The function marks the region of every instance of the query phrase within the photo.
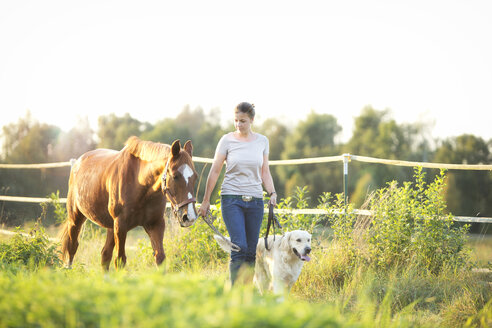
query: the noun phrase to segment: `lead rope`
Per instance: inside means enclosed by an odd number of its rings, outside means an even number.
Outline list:
[[[266,250],[269,251],[268,244],[268,236],[271,225],[273,229],[273,236],[274,236],[273,240],[275,241],[275,224],[282,232],[282,227],[274,214],[274,206],[270,202],[269,206],[269,210],[267,228],[266,233],[264,238],[265,246]]]

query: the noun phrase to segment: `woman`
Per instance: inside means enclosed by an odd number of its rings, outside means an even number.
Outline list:
[[[230,265],[230,279],[232,285],[236,281],[240,267],[244,264],[254,268],[256,256],[256,248],[264,212],[263,193],[262,183],[270,198],[270,204],[276,205],[276,194],[268,163],[269,141],[265,136],[253,132],[251,128],[255,117],[255,106],[249,103],[243,102],[235,107],[234,120],[235,131],[222,136],[217,146],[213,163],[207,179],[205,194],[199,212],[201,216],[206,216],[210,207],[210,198],[224,163],[226,163],[226,170],[221,189],[221,201],[222,215],[232,242],[241,248],[240,252],[232,251]]]

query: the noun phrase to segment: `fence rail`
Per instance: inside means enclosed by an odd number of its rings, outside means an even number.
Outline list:
[[[268,162],[271,166],[282,165],[317,164],[335,162],[343,162],[344,181],[344,191],[345,199],[347,199],[348,164],[352,161],[390,165],[412,167],[419,166],[425,168],[456,170],[485,170],[492,171],[492,165],[484,164],[456,164],[436,163],[407,161],[384,159],[364,156],[354,155],[347,153],[342,155],[334,156],[299,159],[279,160],[272,160]],[[30,164],[0,164],[0,169],[42,169],[49,168],[70,167],[75,162],[75,158],[70,160],[71,161],[54,163]],[[48,202],[52,200],[49,198],[24,197],[0,195],[0,201],[39,203]],[[287,210],[283,209],[276,209],[276,213],[324,215],[329,214],[327,211],[316,209]],[[492,218],[482,217],[455,216],[453,221],[476,223],[492,223]],[[212,163],[214,159],[194,156],[193,161],[199,163],[203,163],[208,164]],[[371,215],[370,211],[360,210],[355,210],[360,215]],[[59,198],[60,203],[66,203],[66,198]]]
[[[278,214],[309,215],[326,215],[333,214],[335,212],[321,209],[275,209],[274,212]],[[50,202],[53,200],[49,198],[18,197],[12,196],[4,196],[0,195],[0,201],[7,201],[22,202],[37,203]],[[457,222],[476,223],[492,223],[492,218],[484,217],[453,216],[453,220]],[[368,210],[355,209],[353,213],[358,215],[362,215],[371,216],[372,212]],[[65,198],[60,198],[57,200],[61,203],[66,203],[67,199]],[[339,210],[335,213],[343,214],[343,210]],[[169,202],[166,206],[170,207]],[[214,204],[210,207],[214,208]],[[196,204],[199,206],[200,204]]]
[[[400,166],[413,167],[420,166],[424,168],[444,169],[453,170],[487,170],[492,171],[492,165],[484,164],[457,164],[437,163],[421,162],[383,159],[379,158],[347,154],[333,156],[299,159],[279,160],[270,160],[269,164],[273,166],[282,165],[315,164],[343,161],[346,157],[350,163],[350,161],[357,161],[369,163],[373,163]],[[36,169],[49,168],[70,167],[75,160],[76,159],[71,159],[70,161],[53,163],[29,164],[0,164],[0,169]],[[213,159],[209,158],[193,156],[193,161],[199,163],[213,163]]]
[[[35,203],[42,203],[51,201],[51,199],[49,198],[28,197],[12,196],[0,195],[0,201],[20,202]],[[66,203],[67,199],[65,198],[59,198],[60,203]]]
[[[418,162],[395,160],[384,159],[362,156],[346,154],[349,158],[349,160],[353,160],[362,162],[401,166],[414,167],[419,166],[425,168],[443,169],[454,170],[487,170],[492,171],[492,165],[474,164],[452,164],[440,163]]]
[[[69,162],[46,163],[36,164],[0,164],[0,169],[34,169],[53,168],[66,167],[70,167],[72,163],[72,161],[67,161]]]

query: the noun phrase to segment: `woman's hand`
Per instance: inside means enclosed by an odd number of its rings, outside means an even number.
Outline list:
[[[201,205],[198,211],[199,216],[205,217],[207,216],[210,209],[210,202],[205,200],[203,200]]]

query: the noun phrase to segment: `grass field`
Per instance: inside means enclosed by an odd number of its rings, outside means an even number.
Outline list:
[[[387,274],[358,267],[348,269],[334,241],[316,238],[311,262],[307,262],[301,275],[288,298],[282,301],[273,295],[260,296],[251,285],[228,288],[227,257],[220,251],[211,245],[208,261],[187,258],[190,250],[182,243],[193,231],[172,227],[166,233],[165,247],[167,256],[165,264],[158,269],[154,265],[149,241],[142,229],[137,229],[129,234],[127,251],[128,261],[125,269],[116,271],[112,265],[109,273],[104,273],[99,266],[101,248],[104,242],[103,231],[88,224],[83,233],[73,269],[69,270],[55,267],[36,267],[32,265],[2,264],[0,275],[0,327],[265,327],[488,327],[492,322],[492,273],[443,272],[437,276],[423,273],[410,266],[404,270]],[[492,239],[483,237],[470,239],[472,258],[479,263],[488,263],[492,250]],[[206,228],[199,228],[206,234],[211,235]],[[50,235],[54,235],[56,229],[48,229]]]
[[[480,268],[487,268],[492,269],[492,235],[471,235],[469,239],[468,244],[471,250],[471,257],[472,261],[476,262],[478,264],[476,266]]]

